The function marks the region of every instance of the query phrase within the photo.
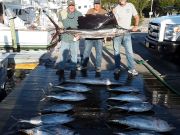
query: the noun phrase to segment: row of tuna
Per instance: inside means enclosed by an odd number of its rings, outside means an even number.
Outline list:
[[[140,130],[121,133],[117,133],[115,134],[122,135],[159,135],[158,131],[159,132],[168,132],[175,128],[171,126],[165,121],[155,117],[143,115],[131,115],[133,116],[128,116],[116,119],[111,120],[111,122],[122,124],[128,126],[132,128],[138,129]],[[122,94],[122,93],[116,96],[111,96],[113,97],[108,98],[108,100],[113,100],[118,101],[129,102],[124,104],[120,105],[117,105],[113,106],[109,105],[109,109],[121,109],[126,110],[129,112],[144,112],[152,110],[153,106],[151,103],[147,102],[147,100],[146,96],[144,96],[140,90],[133,87],[116,87],[112,89],[109,90],[112,92],[118,92],[129,93],[127,94]]]
[[[54,134],[59,135],[70,135],[79,134],[72,130],[62,125],[71,122],[75,119],[74,117],[64,113],[68,111],[73,110],[74,106],[66,103],[67,104],[58,104],[50,106],[39,111],[42,115],[32,118],[29,120],[19,120],[19,122],[25,122],[30,123],[37,126],[35,128],[29,129],[23,129],[19,131],[29,134],[38,135],[50,135]],[[64,84],[59,86],[55,86],[49,83],[49,88],[50,92],[57,92],[57,94],[50,94],[45,96],[44,100],[48,98],[49,99],[60,101],[70,101],[72,102],[85,100],[87,97],[83,93],[92,90],[84,84],[97,85],[103,85],[107,86],[114,85],[122,85],[116,81],[112,81],[108,79],[88,79],[82,78],[84,79],[66,80],[69,84]],[[137,131],[126,132],[122,133],[114,133],[121,135],[143,135],[158,135],[157,131],[158,132],[167,132],[173,129],[166,121],[153,117],[149,116],[137,115],[132,115],[134,116],[129,116],[117,119],[110,120],[110,122],[120,123],[121,124],[126,125],[132,128],[141,129]],[[120,86],[110,89],[109,87],[108,92],[121,92],[121,94],[117,96],[113,96],[108,98],[108,100],[122,101],[129,102],[127,103],[114,106],[109,105],[109,110],[114,109],[121,109],[129,111],[137,112],[141,112],[150,111],[154,106],[148,102],[146,97],[142,94],[140,90],[132,87],[126,86]],[[122,92],[126,93],[128,94],[122,94]]]
[[[74,109],[74,107],[72,104],[64,103],[62,104],[57,104],[50,106],[47,107],[40,110],[39,114],[41,114],[40,116],[34,117],[30,119],[26,120],[18,120],[18,123],[29,123],[35,125],[35,127],[28,129],[20,129],[19,131],[23,133],[25,133],[29,135],[78,135],[78,133],[77,133],[69,128],[68,128],[62,125],[71,122],[75,119],[74,117],[65,113]],[[46,95],[45,93],[45,98],[42,99],[42,101],[48,98],[49,99],[55,100],[58,101],[73,101],[71,102],[77,101],[81,101],[86,99],[86,97],[82,94],[76,92],[86,92],[91,90],[91,89],[84,85],[77,84],[69,85],[68,84],[60,86],[54,86],[51,84],[49,84],[49,85],[51,92],[56,91],[57,88],[58,90],[58,94],[52,94]]]
[[[19,131],[30,135],[77,135],[79,134],[62,125],[73,121],[75,119],[73,116],[63,113],[65,112],[73,110],[74,106],[66,103],[67,104],[58,104],[50,106],[41,110],[39,114],[41,114],[40,116],[34,117],[28,120],[18,120],[18,123],[29,123],[35,125],[36,127],[29,129],[22,129]],[[78,83],[76,84],[68,84],[57,86],[52,85],[50,82],[49,87],[50,92],[57,92],[58,90],[58,94],[52,94],[46,95],[47,94],[43,91],[44,92],[45,96],[42,100],[42,101],[48,98],[49,99],[59,101],[70,101],[72,102],[85,100],[86,99],[85,95],[84,95],[80,93],[86,92],[91,90],[90,88],[85,85],[79,84],[78,85],[79,81],[82,82],[81,80],[76,80],[76,82],[74,82],[74,80],[69,80],[69,82]],[[102,79],[104,80],[99,80],[99,84],[102,85],[114,85],[107,79]],[[83,82],[86,83],[92,84],[98,82],[96,81],[92,82],[91,80],[87,79],[83,79]]]

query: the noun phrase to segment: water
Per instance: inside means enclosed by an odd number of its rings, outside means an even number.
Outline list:
[[[5,86],[5,88],[1,90],[0,91],[0,103],[14,88],[14,87],[19,85],[25,77],[29,74],[31,70],[8,70],[7,73],[7,80]]]

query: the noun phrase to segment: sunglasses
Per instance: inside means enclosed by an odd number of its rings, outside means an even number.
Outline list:
[[[72,4],[70,5],[68,6],[76,6]]]

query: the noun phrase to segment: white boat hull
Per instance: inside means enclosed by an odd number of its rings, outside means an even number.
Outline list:
[[[46,48],[51,45],[52,45],[51,41],[53,36],[55,32],[55,30],[51,30],[53,29],[49,30],[16,30],[16,34],[17,46],[18,44],[20,48]],[[0,37],[0,47],[3,48],[12,47],[12,42],[11,31],[7,29],[0,29],[1,32]]]

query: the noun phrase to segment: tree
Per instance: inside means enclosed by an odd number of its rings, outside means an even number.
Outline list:
[[[180,1],[179,0],[175,0],[174,6],[179,14],[180,14]]]
[[[176,0],[159,0],[160,7],[165,7],[174,6]],[[177,1],[178,1],[179,0],[177,0]]]
[[[150,4],[150,0],[130,0],[130,2],[134,4],[141,18],[142,16],[143,18],[143,12],[142,12],[144,8],[145,8]]]
[[[175,10],[175,6],[174,8],[176,0],[159,0],[160,7],[164,10],[162,11],[165,11],[165,14],[169,13],[167,14],[172,14]]]
[[[106,10],[110,10],[117,4],[118,0],[103,0],[101,1],[103,6]]]
[[[175,0],[174,5],[175,7],[180,8],[180,1],[179,0]]]

